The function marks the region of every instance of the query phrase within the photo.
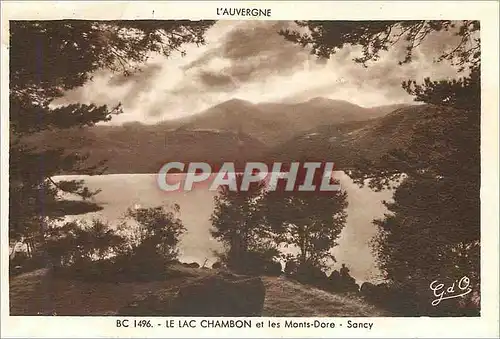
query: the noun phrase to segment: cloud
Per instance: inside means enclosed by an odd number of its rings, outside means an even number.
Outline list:
[[[209,81],[206,85],[210,87],[210,80],[217,79],[221,81],[225,81],[225,85],[231,85],[235,88],[249,82],[254,81],[278,74],[289,74],[302,66],[304,61],[312,57],[307,51],[299,46],[288,42],[277,33],[281,30],[290,26],[289,22],[252,21],[245,25],[239,25],[229,32],[218,47],[209,50],[198,59],[186,66],[186,70],[197,68],[201,78]],[[226,60],[230,64],[224,67],[207,70],[205,66],[216,58]],[[216,86],[222,85],[218,81]]]
[[[121,86],[130,83],[134,83],[134,89],[138,91],[142,91],[150,87],[151,83],[153,83],[157,74],[162,70],[162,65],[159,63],[149,63],[142,67],[139,71],[135,72],[130,75],[118,74],[113,74],[109,79],[108,85],[113,86]]]
[[[382,54],[380,60],[371,64],[366,68],[353,62],[354,57],[359,56],[360,47],[346,46],[328,60],[318,59],[301,46],[291,43],[278,34],[279,30],[294,26],[294,22],[282,21],[220,21],[206,32],[207,45],[199,47],[192,45],[186,46],[187,56],[183,57],[175,54],[168,58],[158,56],[142,67],[142,71],[127,77],[102,71],[96,74],[93,81],[68,93],[58,103],[80,102],[112,105],[122,101],[124,114],[113,120],[113,124],[136,120],[148,123],[185,116],[199,112],[223,101],[236,97],[254,102],[273,101],[305,101],[318,96],[346,100],[362,106],[373,106],[412,101],[411,97],[401,88],[401,81],[409,79],[423,80],[424,77],[447,78],[456,76],[455,68],[446,63],[435,63],[437,51],[453,47],[455,37],[442,33],[432,35],[415,51],[414,62],[399,67],[398,62],[404,58],[404,45],[400,44]]]
[[[226,74],[220,74],[213,72],[201,71],[199,75],[200,80],[203,85],[211,89],[225,89],[227,90],[234,87],[235,83],[232,77]]]
[[[307,96],[326,96],[331,98],[348,100],[363,106],[371,106],[401,102],[414,101],[401,87],[402,82],[411,79],[421,81],[428,76],[435,79],[453,78],[457,76],[457,69],[448,62],[435,62],[440,51],[453,46],[457,39],[449,34],[436,33],[429,36],[422,45],[415,49],[413,56],[413,62],[407,64],[399,65],[399,61],[404,59],[406,52],[405,43],[400,43],[383,53],[378,61],[368,63],[368,68],[352,60],[361,55],[361,47],[346,46],[328,60],[324,66],[317,67],[310,73],[318,75],[312,78],[317,84],[295,94],[301,100],[307,99]],[[441,49],[435,49],[428,47],[440,45]]]

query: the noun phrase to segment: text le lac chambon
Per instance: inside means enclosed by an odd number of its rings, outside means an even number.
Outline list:
[[[220,16],[238,16],[259,17],[271,17],[271,9],[248,8],[217,8],[217,15]]]

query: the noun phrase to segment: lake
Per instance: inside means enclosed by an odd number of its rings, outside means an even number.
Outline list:
[[[216,193],[200,187],[188,192],[164,192],[157,186],[157,174],[112,174],[95,176],[60,176],[54,179],[59,180],[82,179],[91,190],[99,189],[103,190],[92,199],[102,206],[103,210],[83,215],[68,217],[68,219],[82,219],[89,220],[97,218],[107,221],[112,225],[116,225],[129,207],[151,207],[161,205],[177,203],[180,207],[180,217],[187,229],[180,242],[181,260],[185,262],[197,261],[200,265],[207,259],[210,266],[214,261],[213,251],[221,249],[220,243],[211,238],[209,231],[211,224],[209,220],[214,208],[213,199]],[[338,240],[339,245],[332,250],[338,262],[332,267],[336,269],[344,262],[350,269],[352,276],[359,282],[376,279],[379,275],[369,246],[369,242],[376,232],[376,228],[372,223],[372,219],[382,217],[386,210],[381,201],[390,199],[392,195],[390,191],[375,192],[366,187],[360,189],[344,172],[335,172],[335,178],[339,180],[343,190],[347,191],[349,205],[347,223]]]

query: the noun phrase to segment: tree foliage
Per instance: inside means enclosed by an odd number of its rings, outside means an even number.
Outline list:
[[[403,59],[397,62],[401,65],[412,61],[414,51],[429,37],[438,32],[448,32],[457,36],[458,40],[455,46],[449,50],[441,51],[437,61],[447,60],[459,66],[461,71],[467,68],[477,68],[480,62],[480,39],[479,34],[480,26],[479,21],[464,20],[459,22],[447,20],[410,20],[406,21],[297,21],[298,27],[307,28],[307,33],[302,33],[297,30],[287,29],[280,32],[286,39],[311,49],[311,52],[319,57],[328,58],[348,45],[360,46],[362,50],[361,55],[353,60],[366,66],[368,61],[379,61],[381,53],[401,42],[405,51]]]
[[[212,224],[211,235],[227,247],[227,252],[223,256],[229,267],[237,269],[241,267],[255,264],[247,262],[254,259],[252,253],[264,255],[262,260],[271,260],[277,254],[276,247],[272,241],[268,241],[272,238],[271,230],[263,223],[262,206],[262,200],[265,194],[263,182],[251,183],[248,190],[232,189],[228,186],[221,186],[219,190],[219,194],[214,198],[215,206],[211,219]],[[236,188],[240,188],[242,183],[243,175],[236,175]]]
[[[63,95],[64,91],[81,86],[92,78],[92,73],[98,70],[105,69],[130,75],[134,71],[140,70],[140,66],[156,53],[169,57],[175,51],[185,53],[181,46],[188,43],[205,44],[204,32],[215,23],[211,21],[173,21],[149,20],[113,21],[62,20],[58,21],[10,21],[10,94],[17,97],[22,96],[31,98],[39,104],[46,104],[52,99]]]
[[[107,223],[97,219],[91,222],[79,221],[72,221],[59,225],[52,224],[44,233],[45,239],[43,252],[38,252],[36,257],[23,261],[22,266],[46,265],[47,261],[51,263],[56,275],[64,277],[102,281],[140,281],[163,280],[169,277],[168,265],[177,260],[179,250],[178,245],[181,237],[186,230],[178,216],[179,206],[175,205],[170,207],[162,206],[147,208],[131,209],[127,211],[121,224],[116,227],[112,227]]]
[[[300,265],[308,265],[318,268],[324,268],[327,263],[336,260],[330,251],[337,245],[337,240],[346,222],[347,192],[328,192],[327,194],[306,192],[286,192],[278,190],[267,193],[265,201],[265,212],[267,222],[277,235],[276,239],[278,243],[298,250],[298,254],[291,257]]]
[[[123,223],[120,228],[125,232],[130,252],[137,255],[143,256],[145,261],[152,261],[157,258],[161,258],[167,262],[176,260],[178,256],[178,245],[181,236],[185,233],[186,229],[178,216],[180,209],[179,205],[175,204],[169,210],[165,207],[161,206],[150,208],[128,209]],[[131,220],[135,225],[130,224],[125,220]]]
[[[46,244],[47,254],[50,256],[52,264],[56,266],[62,266],[81,265],[92,261],[103,260],[110,256],[121,252],[124,245],[124,238],[119,235],[106,223],[100,220],[95,219],[90,224],[85,222],[77,221],[66,222],[62,227],[52,227],[46,231],[47,242]]]
[[[456,36],[456,44],[451,50],[437,50],[438,55],[437,62],[447,60],[457,67],[457,74],[463,71],[463,76],[457,79],[410,79],[402,83],[403,88],[418,101],[425,103],[424,112],[413,128],[408,146],[393,150],[373,161],[361,160],[349,174],[360,186],[367,183],[375,190],[396,186],[393,201],[384,202],[389,211],[383,219],[373,221],[380,229],[372,244],[379,265],[388,280],[400,286],[413,286],[418,290],[428,292],[428,283],[439,278],[454,280],[466,275],[473,280],[474,287],[479,289],[480,199],[480,110],[481,106],[479,21],[408,21],[372,22],[299,22],[300,26],[310,28],[308,33],[288,31],[281,32],[287,39],[311,48],[313,54],[322,57],[329,57],[346,45],[361,46],[362,55],[353,61],[366,65],[368,61],[377,61],[383,52],[388,50],[398,43],[405,44],[405,56],[398,64],[409,63],[416,48],[435,33],[445,31]]]
[[[215,197],[215,209],[211,219],[213,227],[212,236],[228,246],[226,260],[236,265],[256,265],[258,261],[272,260],[279,256],[296,261],[302,265],[309,265],[316,268],[324,268],[329,260],[335,260],[330,250],[337,245],[336,241],[345,225],[347,204],[345,192],[329,192],[325,194],[318,192],[299,192],[295,190],[289,192],[285,191],[286,182],[279,179],[277,187],[273,190],[265,190],[266,186],[264,181],[252,184],[248,191],[232,190],[225,186],[221,187],[219,195]],[[237,174],[237,187],[241,186],[242,176]],[[292,250],[284,252],[283,246]],[[292,254],[297,250],[299,254]]]
[[[43,240],[43,225],[53,218],[52,208],[61,208],[56,205],[60,200],[56,195],[62,191],[79,195],[85,200],[96,194],[86,188],[81,181],[54,182],[51,178],[55,175],[70,171],[77,171],[83,174],[99,174],[104,168],[104,163],[84,165],[87,155],[79,153],[68,154],[64,149],[48,149],[42,145],[31,145],[26,139],[35,133],[50,129],[55,130],[77,127],[91,126],[99,122],[110,120],[113,114],[121,113],[121,106],[113,107],[79,104],[52,107],[50,103],[56,98],[63,96],[65,91],[81,86],[92,79],[94,72],[105,69],[128,75],[135,71],[140,71],[140,66],[156,53],[168,57],[174,50],[183,53],[182,46],[187,43],[204,44],[204,32],[214,23],[207,21],[163,21],[157,20],[111,21],[95,21],[62,20],[58,21],[10,21],[10,105],[9,109],[10,127],[10,164],[9,179],[10,215],[9,219],[11,234],[17,240],[23,240],[38,229],[40,233],[39,240]]]

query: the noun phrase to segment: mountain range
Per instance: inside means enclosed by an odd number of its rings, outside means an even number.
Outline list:
[[[230,131],[237,131],[247,134],[271,147],[288,140],[301,133],[321,125],[336,124],[354,121],[362,121],[383,116],[392,111],[406,105],[393,105],[370,108],[364,108],[346,101],[328,99],[317,97],[305,102],[297,103],[266,103],[254,104],[250,102],[238,99],[234,99],[224,102],[195,115],[185,120],[182,128],[191,129],[212,129]]]
[[[253,103],[238,99],[229,100],[186,118],[165,121],[152,125],[147,125],[137,122],[127,123],[120,126],[97,125],[93,127],[46,131],[31,138],[29,142],[42,148],[61,147],[70,153],[79,152],[89,154],[88,164],[107,159],[107,173],[155,173],[167,161],[202,161],[211,163],[257,161],[297,161],[303,159],[312,159],[336,162],[338,168],[349,165],[356,156],[363,154],[377,154],[400,144],[411,134],[411,127],[418,119],[419,112],[430,107],[426,105],[403,104],[365,108],[345,101],[322,98],[315,98],[308,101],[299,103]]]

